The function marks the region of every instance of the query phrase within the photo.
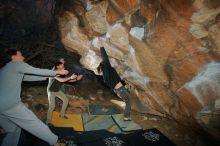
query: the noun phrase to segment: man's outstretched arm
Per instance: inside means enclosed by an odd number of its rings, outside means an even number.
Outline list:
[[[22,63],[21,66],[20,65],[18,71],[25,74],[31,75],[46,76],[53,76],[53,77],[57,75],[57,74],[64,75],[68,74],[68,71],[67,70],[57,71],[47,69],[43,69],[37,68],[31,66],[26,63]]]
[[[48,77],[39,76],[35,75],[24,75],[23,81],[45,81]]]

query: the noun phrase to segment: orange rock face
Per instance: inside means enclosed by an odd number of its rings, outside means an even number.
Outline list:
[[[87,64],[86,67],[92,69],[100,62],[99,46],[106,46],[112,64],[118,71],[123,79],[127,81],[133,88],[134,94],[150,109],[146,112],[162,116],[163,115],[171,117],[180,121],[185,120],[187,125],[191,122],[195,124],[201,124],[201,118],[199,113],[206,111],[212,112],[218,109],[220,94],[220,90],[218,90],[220,83],[215,81],[219,80],[218,74],[220,74],[219,63],[214,61],[219,60],[220,49],[219,36],[220,29],[219,20],[220,8],[214,5],[220,5],[217,1],[208,2],[197,0],[193,2],[190,0],[181,0],[177,1],[167,0],[126,0],[112,0],[102,5],[103,1],[98,3],[85,13],[88,22],[93,30],[99,33],[102,41],[96,41],[98,36],[89,37],[91,43],[83,44],[83,37],[74,37],[76,42],[82,42],[83,50],[79,47],[82,58],[81,60],[87,60],[87,62],[94,62],[93,67]],[[75,31],[81,36],[89,35],[85,33],[82,35],[79,26]],[[71,47],[68,42],[66,45],[69,50],[76,50],[76,47]],[[72,39],[74,35],[70,33],[69,35]],[[133,27],[135,31],[131,33]],[[100,14],[95,15],[98,11]],[[99,16],[101,21],[97,19]]]
[[[112,0],[110,1],[109,2],[109,6],[107,12],[107,21],[111,24],[118,20],[122,18],[127,14],[125,13],[128,13],[139,6],[139,1],[137,0],[125,0],[127,1],[121,0]]]

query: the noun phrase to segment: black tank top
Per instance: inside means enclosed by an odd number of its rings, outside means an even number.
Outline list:
[[[60,91],[62,83],[63,82],[60,82],[57,80],[55,78],[52,84],[49,89],[50,92],[56,92]],[[65,75],[60,75],[61,78],[65,78],[67,76]]]

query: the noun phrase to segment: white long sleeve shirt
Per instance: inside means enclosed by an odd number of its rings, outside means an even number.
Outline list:
[[[47,78],[44,76],[55,76],[56,74],[56,72],[51,70],[45,69],[41,69],[33,67],[22,61],[12,61],[8,63],[5,66],[0,69],[0,112],[7,110],[14,106],[20,102],[21,102],[20,93],[21,95],[21,85],[22,81],[37,81],[44,80]]]

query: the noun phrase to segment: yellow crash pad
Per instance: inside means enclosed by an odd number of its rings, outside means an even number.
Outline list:
[[[84,130],[83,126],[82,117],[80,114],[66,114],[64,115],[68,117],[68,119],[63,118],[59,117],[60,113],[55,111],[54,111],[52,115],[52,118],[51,123],[56,127],[71,127],[76,131],[82,131]]]

